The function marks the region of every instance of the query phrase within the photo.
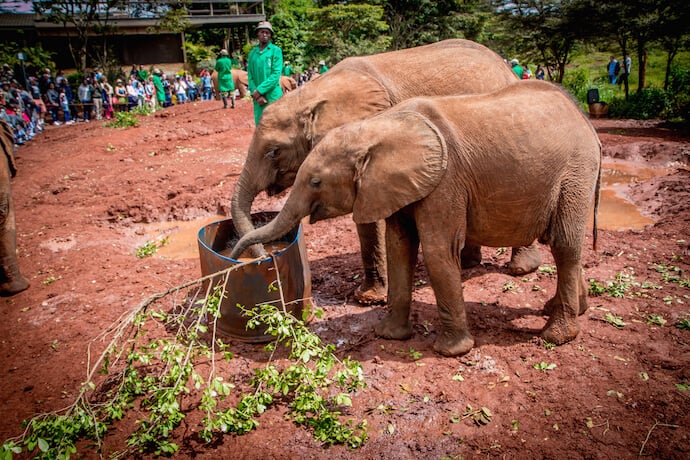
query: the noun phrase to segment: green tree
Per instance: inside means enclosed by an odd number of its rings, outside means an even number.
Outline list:
[[[385,51],[390,46],[390,37],[384,34],[389,28],[383,18],[383,10],[382,6],[363,4],[334,4],[309,11],[309,15],[314,24],[312,32],[308,37],[308,44],[312,50],[312,59],[324,59],[331,63],[336,63],[346,57],[356,55],[366,55]]]
[[[295,64],[298,69],[302,69],[308,65],[310,61],[311,50],[309,44],[309,39],[313,25],[310,15],[311,11],[315,10],[315,3],[311,0],[280,0],[267,9],[269,19],[274,29],[273,41],[283,50],[284,58]]]
[[[381,1],[385,14],[385,19],[390,26],[391,44],[390,49],[402,49],[435,42],[446,39],[462,37],[478,41],[483,31],[489,16],[486,3],[479,0],[401,0],[399,1]]]
[[[104,37],[102,50],[105,55],[108,48],[106,36],[113,31],[108,25],[113,11],[123,8],[127,2],[122,0],[38,0],[33,2],[34,10],[50,22],[63,25],[66,34],[68,38],[68,46],[74,62],[78,69],[83,72],[87,65],[87,55],[91,34],[95,32]]]
[[[659,39],[660,43],[667,54],[667,59],[664,83],[664,91],[669,88],[674,60],[680,50],[690,48],[690,3],[686,0],[668,0],[662,7],[660,16],[661,20],[659,27]]]
[[[543,62],[551,79],[561,83],[565,72],[565,67],[570,61],[571,55],[578,42],[578,30],[572,8],[574,0],[500,0],[492,2],[500,13],[505,32],[503,36],[504,40],[508,42],[507,47],[511,47],[524,59]]]

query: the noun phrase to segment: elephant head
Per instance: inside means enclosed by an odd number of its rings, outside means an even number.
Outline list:
[[[233,250],[231,257],[236,257],[251,245],[273,241],[291,230],[306,216],[310,216],[310,223],[351,213],[356,223],[369,223],[384,219],[407,205],[423,198],[433,190],[441,179],[447,166],[447,147],[439,131],[426,117],[414,112],[401,112],[387,117],[377,116],[365,121],[358,121],[330,131],[308,156],[298,171],[292,190],[282,210],[272,222],[243,236]]]
[[[380,84],[369,76],[348,70],[340,71],[336,71],[286,94],[280,99],[267,107],[251,141],[243,170],[234,189],[231,211],[235,227],[241,236],[254,228],[250,218],[252,202],[260,192],[265,191],[270,195],[278,194],[293,184],[298,170],[309,152],[325,133],[347,121],[364,118],[380,111],[389,106],[385,91]],[[358,87],[359,96],[353,100],[351,93],[342,89],[344,81]]]

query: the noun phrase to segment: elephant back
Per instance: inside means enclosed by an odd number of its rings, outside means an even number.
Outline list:
[[[8,123],[3,120],[0,120],[0,142],[2,145],[3,152],[8,163],[8,167],[12,177],[16,175],[17,170],[16,163],[14,156],[14,136],[11,128]]]
[[[497,90],[518,81],[517,76],[497,53],[482,45],[468,40],[455,39],[412,48],[367,56],[347,58],[336,65],[329,72],[343,68],[347,68],[368,74],[380,82],[388,91],[393,105],[415,96],[438,96],[485,93]]]

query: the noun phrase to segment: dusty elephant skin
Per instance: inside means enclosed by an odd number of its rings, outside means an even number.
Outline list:
[[[8,296],[16,294],[28,288],[30,283],[20,273],[16,250],[16,235],[15,214],[11,190],[11,179],[16,173],[16,167],[14,157],[14,139],[9,125],[0,119],[0,142],[3,152],[0,168],[0,296]]]
[[[512,71],[497,54],[482,45],[466,40],[447,40],[435,44],[404,50],[363,57],[354,57],[343,60],[319,78],[286,95],[267,108],[254,134],[243,170],[233,194],[231,211],[235,226],[242,235],[253,229],[249,215],[253,201],[260,192],[265,191],[270,195],[279,193],[292,185],[298,169],[310,151],[328,131],[350,121],[365,119],[404,100],[417,96],[432,96],[489,92],[519,81]],[[384,227],[383,221],[358,225],[364,278],[355,295],[356,299],[364,305],[384,302],[386,295],[386,273]],[[266,255],[259,246],[252,249],[256,256]],[[482,259],[468,257],[469,265],[476,265]],[[538,267],[538,260],[529,271]]]
[[[391,314],[376,327],[377,335],[390,339],[409,339],[413,331],[409,317],[414,273],[420,243],[436,298],[442,327],[433,349],[448,357],[467,353],[475,343],[467,325],[461,280],[460,251],[467,244],[491,246],[523,246],[537,239],[550,246],[558,271],[557,289],[546,309],[550,317],[541,334],[546,341],[560,345],[575,338],[579,331],[577,316],[586,310],[587,289],[581,270],[581,253],[590,207],[599,183],[601,146],[593,127],[563,91],[548,82],[517,83],[488,95],[410,99],[368,120],[347,124],[328,133],[303,163],[283,210],[270,224],[246,234],[231,253],[236,257],[251,244],[270,242],[281,236],[308,215],[312,223],[352,212],[355,223],[366,223],[385,219],[389,283],[388,298]]]

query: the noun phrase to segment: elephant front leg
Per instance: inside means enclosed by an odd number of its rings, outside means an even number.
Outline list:
[[[424,259],[436,300],[441,329],[434,345],[434,351],[445,356],[455,356],[462,355],[470,351],[474,345],[474,340],[467,324],[467,315],[465,311],[465,301],[462,291],[462,271],[458,253],[448,241],[462,241],[462,239],[429,229],[419,229],[422,236],[422,249],[424,253]]]
[[[434,350],[438,353],[445,356],[458,356],[468,352],[474,347],[474,339],[468,328],[461,278],[461,270],[457,259],[440,248],[440,251],[434,251],[430,245],[423,243],[425,261],[437,302],[441,329],[434,345]]]
[[[398,217],[394,215],[386,220],[386,242],[388,273],[388,305],[390,310],[386,317],[375,328],[376,334],[382,338],[402,340],[410,338],[412,334],[412,326],[409,318],[412,295],[413,277],[416,264],[419,245],[419,241],[414,223],[403,217]]]
[[[378,222],[369,224],[357,224],[357,230],[360,241],[361,254],[364,271],[364,278],[360,286],[357,287],[354,296],[356,301],[363,305],[383,304],[386,302],[387,280],[385,237],[385,224],[382,220]]]

